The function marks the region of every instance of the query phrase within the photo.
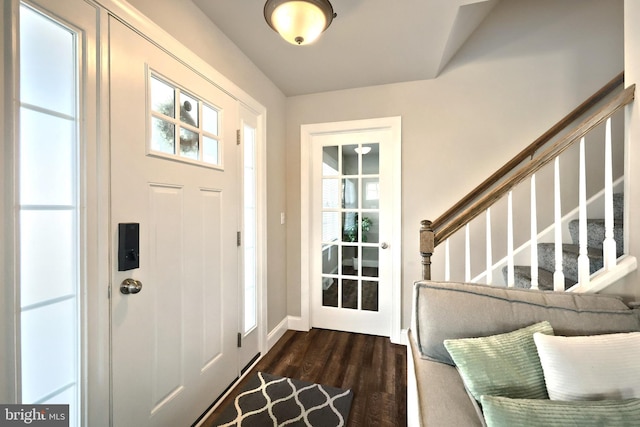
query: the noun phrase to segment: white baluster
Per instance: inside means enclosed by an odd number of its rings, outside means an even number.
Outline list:
[[[589,282],[590,271],[589,270],[589,263],[587,243],[587,217],[586,194],[586,171],[585,148],[585,140],[583,136],[580,142],[580,157],[579,180],[579,245],[578,268],[578,282],[580,286],[587,286]]]
[[[491,238],[492,234],[491,223],[491,211],[489,207],[486,212],[486,284],[493,285],[493,280],[492,273],[493,269],[492,254],[492,243]]]
[[[554,291],[565,291],[565,279],[563,271],[562,242],[562,220],[561,197],[560,170],[559,157],[556,157],[554,163],[554,237],[555,259],[555,269],[553,277],[554,283]]]
[[[616,252],[616,242],[614,236],[614,217],[613,194],[612,152],[611,117],[606,120],[605,133],[605,221],[605,238],[603,242],[603,252],[604,266],[605,270],[612,269],[616,264],[617,253]]]
[[[513,201],[512,190],[508,194],[508,211],[507,226],[508,264],[507,286],[512,287],[515,285],[514,252],[514,248],[513,223]]]
[[[470,225],[467,223],[465,227],[465,282],[471,282],[471,261],[470,238]]]
[[[450,270],[451,272],[450,265],[450,244],[449,239],[446,239],[445,244],[445,281],[450,281]]]
[[[537,212],[536,189],[536,177],[534,173],[531,178],[531,254],[531,258],[530,262],[531,268],[531,289],[538,289],[539,285],[538,260],[538,246],[537,237],[538,233],[537,228]]]

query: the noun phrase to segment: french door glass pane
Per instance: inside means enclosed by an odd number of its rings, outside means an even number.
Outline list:
[[[323,186],[322,215],[323,225],[322,278],[323,306],[372,311],[378,311],[378,291],[379,239],[379,168],[378,143],[369,144],[350,144],[339,146],[323,146]],[[336,181],[341,183],[340,203],[336,204],[335,198],[327,190],[334,187]],[[340,239],[337,235],[333,241],[329,233],[340,219]]]

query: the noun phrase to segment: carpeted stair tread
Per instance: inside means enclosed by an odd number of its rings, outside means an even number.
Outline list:
[[[572,220],[568,225],[570,234],[573,244],[562,244],[563,256],[563,271],[565,278],[565,290],[576,284],[578,279],[579,235],[579,220]],[[604,263],[602,248],[605,234],[604,219],[587,219],[587,241],[590,275],[603,268]],[[538,243],[538,261],[539,265],[538,276],[539,289],[546,290],[553,290],[553,271],[555,271],[555,243]],[[619,258],[624,252],[624,226],[623,222],[624,212],[624,193],[615,193],[613,197],[614,219],[614,239],[616,243],[616,254]],[[515,287],[524,288],[531,288],[531,266],[515,266],[514,270],[515,276]],[[502,270],[505,281],[507,284],[508,267],[504,266]]]
[[[578,281],[578,259],[580,249],[578,245],[570,244],[563,244],[563,271],[566,278],[576,282]],[[551,243],[542,243],[538,245],[538,257],[539,267],[550,271],[555,270],[555,244]],[[589,258],[590,270],[590,275],[603,268],[603,254],[601,249],[593,248],[587,248],[587,254]]]
[[[605,236],[605,219],[587,219],[587,246],[593,248],[602,249]],[[624,234],[622,219],[614,219],[614,239],[616,242],[616,250],[617,258],[623,254],[624,246],[623,236]],[[579,220],[572,220],[568,226],[572,241],[575,245],[579,244]]]
[[[523,288],[527,289],[531,288],[531,266],[514,266],[514,275],[515,279],[514,286],[518,288]],[[553,277],[554,273],[545,269],[539,268],[538,271],[538,288],[542,290],[554,290]],[[573,286],[576,283],[566,278],[565,279],[565,290]],[[508,267],[504,267],[502,271],[506,284],[508,281]]]

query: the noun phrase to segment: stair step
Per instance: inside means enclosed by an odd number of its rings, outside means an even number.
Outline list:
[[[523,288],[527,289],[531,288],[531,266],[515,266],[514,271],[515,281],[514,286],[518,288]],[[540,268],[538,270],[538,289],[543,290],[554,290],[553,277],[553,272]],[[576,283],[566,278],[565,279],[565,291]],[[502,271],[506,284],[508,281],[508,267],[504,267]]]
[[[576,283],[578,280],[578,266],[579,246],[571,244],[563,244],[563,271],[566,278]],[[538,245],[538,257],[539,267],[549,271],[555,271],[555,245],[552,243],[542,243]],[[603,260],[603,254],[601,249],[593,248],[587,248],[590,267],[590,275],[603,268],[604,263]]]
[[[624,217],[624,193],[614,193],[613,196],[614,218],[614,219],[618,220],[622,220]]]
[[[605,236],[605,232],[604,219],[587,219],[587,246],[593,248],[602,249]],[[616,242],[616,252],[618,258],[623,254],[624,246],[623,235],[624,237],[623,222],[620,218],[619,219],[614,220],[614,238]],[[579,244],[579,220],[573,220],[568,224],[571,237],[573,243],[577,245]]]

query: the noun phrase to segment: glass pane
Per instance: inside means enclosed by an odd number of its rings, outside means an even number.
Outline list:
[[[343,180],[343,208],[348,209],[358,209],[358,178],[349,178]]]
[[[75,211],[28,211],[22,210],[20,218],[21,255],[21,303],[23,307],[63,296],[74,294],[77,275],[75,261],[77,257],[76,250]]]
[[[340,236],[340,212],[323,212],[322,215],[323,224],[322,233],[322,239],[323,243],[331,243],[339,240]]]
[[[34,403],[51,393],[69,384],[75,383],[76,373],[76,362],[78,344],[76,340],[76,299],[72,298],[58,303],[22,312],[21,319],[22,389],[22,403]]]
[[[197,133],[187,130],[183,128],[180,128],[180,156],[198,160],[199,139],[199,135]]]
[[[358,270],[358,247],[354,246],[342,246],[342,275],[358,275],[357,268]]]
[[[338,307],[338,279],[326,277],[323,277],[322,281],[323,301],[322,305],[332,307]]]
[[[218,128],[218,111],[206,105],[203,105],[203,129],[204,131],[215,135],[219,135]]]
[[[357,309],[358,307],[358,280],[342,279],[342,308]]]
[[[362,178],[362,209],[379,209],[379,178]]]
[[[361,272],[362,276],[373,277],[378,277],[379,253],[380,248],[376,247],[362,247],[362,265]]]
[[[28,7],[22,6],[20,10],[20,102],[37,106],[71,116],[76,116],[76,87],[75,36],[67,29]]]
[[[369,311],[378,311],[378,282],[370,281],[362,281],[362,309]]]
[[[362,169],[362,174],[379,174],[379,144],[376,143],[372,144],[363,144]],[[370,147],[370,151],[366,154],[363,153]]]
[[[367,243],[379,243],[379,222],[378,220],[379,216],[378,212],[366,212],[361,215],[363,215],[361,223],[362,235],[362,242]]]
[[[322,274],[338,274],[338,245],[328,245],[323,248],[322,253]]]
[[[358,155],[355,150],[359,146],[355,145],[346,145],[342,147],[342,157],[343,175],[359,175],[359,159]]]
[[[219,164],[219,160],[218,141],[214,139],[207,137],[203,137],[203,161],[207,163],[214,164]]]
[[[153,117],[152,122],[151,150],[164,153],[175,154],[175,125],[163,120]]]
[[[338,153],[339,147],[335,146],[329,146],[323,148],[323,176],[334,176],[339,175],[339,170]]]
[[[323,196],[323,208],[340,208],[340,179],[323,179],[322,198]]]
[[[198,107],[199,101],[192,97],[186,94],[181,92],[180,95],[180,120],[183,122],[195,127],[199,127],[199,119],[198,115],[199,105]]]
[[[248,332],[257,325],[257,305],[256,282],[257,273],[256,256],[257,231],[256,228],[257,221],[256,214],[256,177],[254,165],[255,163],[255,141],[253,137],[256,132],[251,132],[251,128],[244,126],[244,152],[243,156],[244,170],[243,185],[244,183],[244,217],[243,221],[244,227],[244,286],[245,290],[244,295],[245,304],[244,309],[244,333]]]
[[[173,88],[162,81],[153,76],[151,78],[151,106],[152,110],[173,118],[175,117],[175,94]]]
[[[75,122],[23,108],[21,113],[20,168],[20,203],[47,205],[51,204],[64,205],[72,205],[74,200],[76,151]]]
[[[343,215],[343,242],[358,242],[359,240],[358,219],[357,221],[358,214],[355,212],[344,212]]]

